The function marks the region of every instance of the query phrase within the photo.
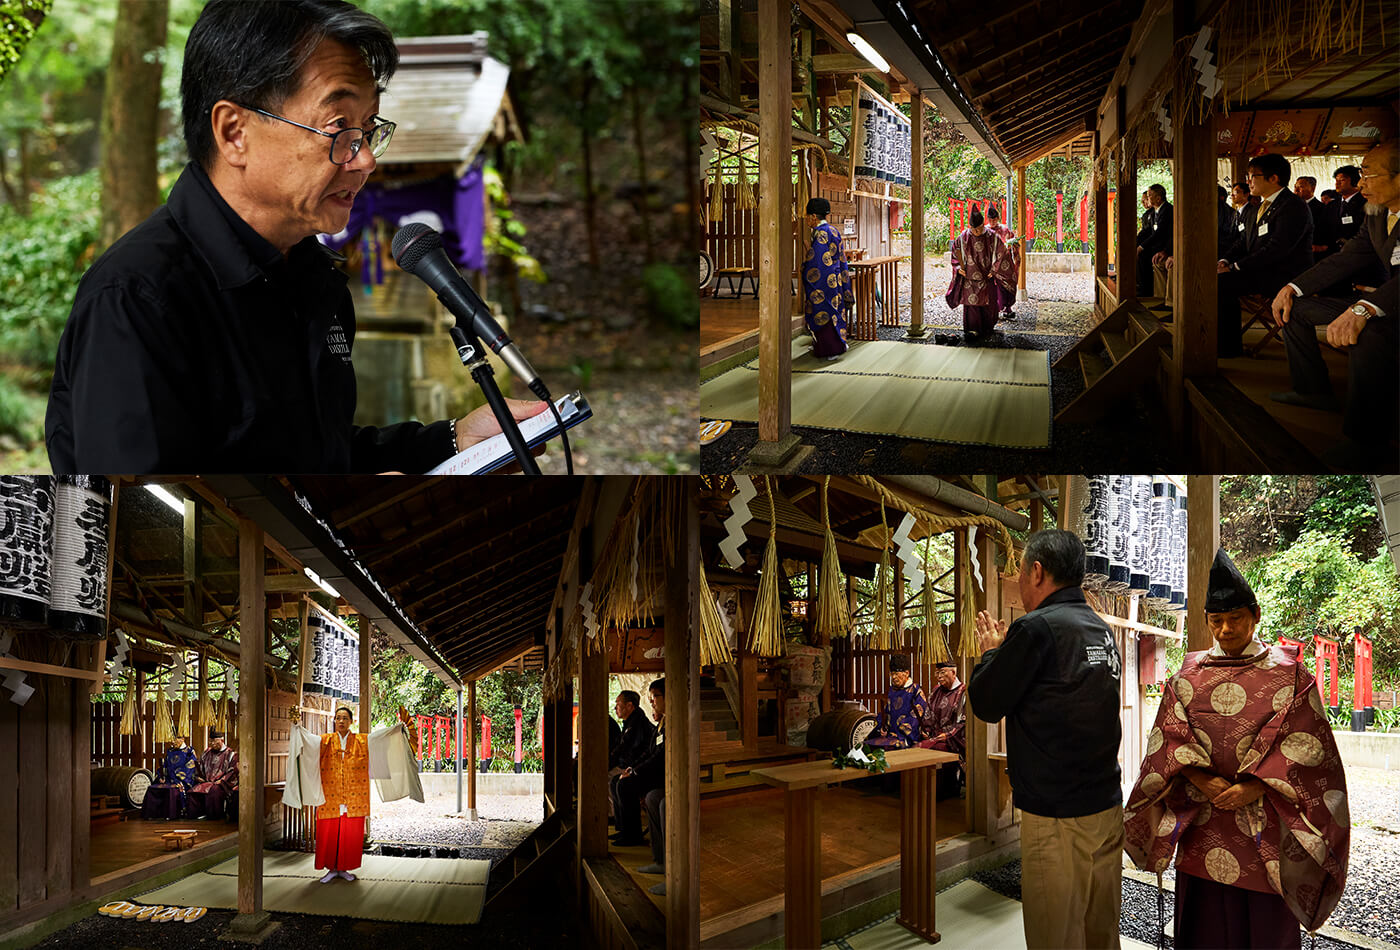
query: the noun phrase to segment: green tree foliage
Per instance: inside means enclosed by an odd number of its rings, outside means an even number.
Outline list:
[[[1221,480],[1221,544],[1232,553],[1254,588],[1263,614],[1259,634],[1268,642],[1281,636],[1307,642],[1310,663],[1312,637],[1316,634],[1341,642],[1340,667],[1349,685],[1353,660],[1352,633],[1358,629],[1373,642],[1373,672],[1376,688],[1400,686],[1400,583],[1388,548],[1384,544],[1373,496],[1366,476],[1227,476]]]
[[[53,0],[0,0],[0,82],[4,79],[12,67],[20,61],[22,52],[46,17],[52,11]]]

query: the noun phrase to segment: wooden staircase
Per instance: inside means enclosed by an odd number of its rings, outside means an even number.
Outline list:
[[[518,900],[527,901],[538,897],[538,892],[531,888],[546,872],[570,861],[575,852],[576,822],[573,815],[555,811],[540,826],[506,858],[492,868],[486,908]]]
[[[1162,324],[1157,313],[1140,301],[1128,300],[1121,304],[1100,323],[1075,344],[1056,362],[1055,366],[1078,364],[1085,380],[1085,390],[1056,414],[1056,423],[1087,423],[1099,419],[1112,408],[1116,399],[1153,381],[1160,360],[1159,351],[1170,343],[1171,334]]]

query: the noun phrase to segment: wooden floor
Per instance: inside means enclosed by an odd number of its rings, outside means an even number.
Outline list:
[[[1220,372],[1253,401],[1261,406],[1317,457],[1341,440],[1342,417],[1340,413],[1315,410],[1278,403],[1269,398],[1269,393],[1292,390],[1285,349],[1281,342],[1273,341],[1255,357],[1243,357],[1219,360]],[[1321,348],[1328,367],[1334,390],[1341,399],[1345,396],[1347,375],[1347,357],[1341,352],[1323,344]],[[1264,331],[1252,327],[1245,335],[1244,341],[1247,348],[1263,338]]]
[[[757,300],[751,297],[736,298],[725,296],[700,298],[700,337],[701,355],[705,357],[720,358],[757,345],[759,311]],[[803,324],[799,299],[793,297],[793,329],[800,329]]]
[[[784,795],[779,789],[763,789],[736,795],[702,799],[700,826],[700,915],[702,922],[781,895],[784,883]],[[900,808],[899,795],[847,784],[829,788],[821,795],[822,878],[830,878],[899,856]],[[964,800],[955,798],[938,803],[937,833],[940,841],[965,832]]]
[[[210,840],[237,834],[237,822],[180,819],[176,821],[145,821],[136,819],[127,821],[105,822],[93,825],[90,834],[90,874],[95,878],[153,859],[176,854],[164,850],[164,843],[158,835],[177,829],[195,829],[199,831],[196,841],[201,844]]]

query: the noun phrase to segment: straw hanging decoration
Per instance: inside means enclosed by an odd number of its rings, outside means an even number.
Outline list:
[[[973,578],[970,560],[965,554],[962,559],[962,595],[959,606],[960,643],[959,654],[966,658],[980,657],[981,652],[976,632],[976,597],[973,587]]]
[[[888,547],[889,537],[885,506],[882,498],[881,503],[881,527],[883,543],[878,569],[877,600],[874,615],[874,628],[870,642],[871,648],[879,650],[889,650],[893,639],[890,628],[893,622],[893,617],[890,603],[891,593],[889,579],[890,560]]]
[[[723,184],[718,165],[716,166],[715,175],[710,189],[709,212],[709,219],[713,222],[722,221],[724,204],[723,199]]]
[[[723,623],[713,594],[708,582],[703,566],[700,570],[700,580],[701,666],[707,666],[732,662],[733,657],[728,645]]]
[[[944,629],[936,609],[933,581],[929,569],[928,546],[926,540],[924,556],[924,581],[922,599],[924,622],[922,637],[922,653],[928,660],[935,663],[946,662],[951,659],[948,648]]]
[[[173,740],[173,729],[171,701],[163,695],[164,689],[157,689],[155,701],[155,712],[153,738],[156,743],[167,743]]]
[[[207,658],[202,665],[203,669],[200,676],[199,687],[199,697],[196,709],[195,716],[198,723],[203,726],[207,726],[211,724],[214,718],[208,680],[208,663]]]
[[[756,201],[748,171],[747,163],[742,155],[740,155],[736,192],[735,206],[737,210],[756,209]]]
[[[181,697],[177,728],[177,734],[189,740],[191,739],[191,708],[189,689],[189,682],[186,657],[181,653],[181,662],[186,668],[186,676],[182,678],[181,687]]]
[[[122,704],[122,714],[120,730],[121,735],[136,735],[140,727],[140,721],[136,713],[136,683],[138,676],[137,671],[131,670],[129,676],[126,692]]]
[[[761,575],[751,628],[751,650],[758,657],[775,657],[783,654],[783,626],[781,614],[778,573],[780,569],[776,548],[776,509],[773,486],[769,477],[764,476],[770,504],[770,535],[761,564]]]
[[[847,601],[842,590],[840,563],[833,532],[830,523],[827,498],[830,476],[826,476],[822,489],[822,509],[825,538],[816,609],[816,630],[828,638],[850,635],[850,620]]]

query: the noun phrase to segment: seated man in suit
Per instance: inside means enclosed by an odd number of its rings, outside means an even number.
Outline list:
[[[1394,139],[1377,144],[1364,158],[1360,178],[1366,201],[1364,227],[1337,252],[1300,274],[1278,291],[1273,303],[1273,317],[1282,327],[1294,390],[1271,395],[1276,401],[1322,409],[1338,408],[1314,329],[1326,324],[1328,342],[1348,351],[1349,382],[1342,427],[1348,441],[1324,454],[1323,460],[1338,467],[1364,471],[1376,463],[1394,466],[1400,411],[1400,369],[1397,365],[1397,321],[1400,317],[1396,278],[1400,275],[1400,144]],[[1373,274],[1378,267],[1383,280],[1374,291],[1337,297],[1323,295],[1326,290],[1357,275]]]
[[[1360,189],[1361,170],[1357,166],[1347,165],[1337,169],[1333,176],[1339,199],[1328,208],[1331,220],[1331,231],[1329,235],[1334,251],[1338,250],[1361,230],[1365,214],[1366,199]]]
[[[1327,236],[1330,231],[1330,218],[1327,206],[1315,196],[1316,180],[1313,176],[1299,176],[1295,181],[1294,192],[1306,202],[1312,215],[1314,227],[1313,247],[1315,262],[1331,252],[1331,243]]]
[[[1140,240],[1137,270],[1138,297],[1154,296],[1154,266],[1160,266],[1172,253],[1172,205],[1166,201],[1165,187],[1155,183],[1147,191],[1148,199],[1152,207],[1151,229],[1144,240]]]
[[[1275,295],[1286,282],[1313,265],[1312,243],[1313,231],[1312,217],[1302,199],[1286,188],[1292,171],[1289,162],[1281,155],[1269,153],[1251,159],[1248,163],[1250,195],[1261,199],[1258,205],[1246,205],[1241,214],[1242,229],[1229,249],[1219,250],[1217,297],[1218,306],[1217,353],[1224,358],[1239,356],[1243,353],[1239,297],[1250,294]]]

